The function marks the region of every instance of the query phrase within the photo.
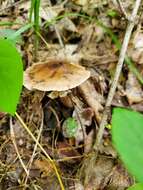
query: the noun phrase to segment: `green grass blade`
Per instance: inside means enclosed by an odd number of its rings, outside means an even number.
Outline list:
[[[31,24],[27,24],[22,27],[13,34],[8,37],[8,39],[13,40],[17,38],[19,36],[24,32],[31,28],[33,25],[34,24],[29,23]]]

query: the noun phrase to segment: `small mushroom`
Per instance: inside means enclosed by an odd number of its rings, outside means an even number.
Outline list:
[[[71,63],[70,62],[66,60],[51,59],[47,61],[43,63],[43,62],[38,63],[33,65],[27,69],[24,73],[24,85],[27,89],[31,90],[36,89],[43,91],[63,91],[68,90],[74,88],[78,86],[85,81],[90,77],[90,72],[88,71],[83,67],[82,66]]]

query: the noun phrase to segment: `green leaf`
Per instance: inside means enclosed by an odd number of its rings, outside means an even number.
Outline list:
[[[0,39],[0,111],[5,112],[7,112],[13,115],[14,115],[15,111],[16,111],[16,107],[18,103],[21,90],[23,81],[23,70],[22,61],[20,55],[17,51],[14,45],[8,40]]]
[[[65,137],[70,138],[75,137],[77,129],[78,129],[78,125],[75,119],[71,117],[70,117],[64,121],[63,126],[63,133]]]
[[[120,155],[123,161],[128,169],[136,178],[139,182],[143,182],[143,115],[139,113],[132,111],[120,108],[116,108],[113,110],[112,123],[112,138],[116,149]]]
[[[107,11],[107,15],[113,18],[119,15],[118,14],[115,10],[110,9]]]
[[[7,38],[15,33],[15,30],[11,29],[0,29],[0,38]],[[19,40],[18,41],[20,40],[20,36],[18,36],[15,41]]]
[[[143,190],[143,184],[139,183],[137,184],[136,184],[128,188],[128,190]]]
[[[21,34],[29,29],[34,25],[30,23],[31,24],[27,24],[22,27],[18,30],[13,33],[12,33],[9,35],[7,37],[8,40],[13,40],[11,41],[17,42],[18,38],[20,40],[21,39],[20,43],[21,42],[22,42]]]

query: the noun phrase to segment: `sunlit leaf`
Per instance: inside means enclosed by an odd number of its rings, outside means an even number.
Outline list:
[[[143,190],[143,184],[137,183],[139,184],[136,184],[132,186],[129,188],[127,189],[130,190]]]
[[[15,113],[17,104],[18,104],[20,94],[22,86],[23,80],[23,72],[22,61],[20,55],[17,51],[14,45],[9,41],[4,39],[0,39],[0,111],[5,112],[7,112],[13,115]]]
[[[120,155],[121,158],[132,175],[136,177],[136,178],[139,182],[143,182],[143,133],[143,115],[139,113],[132,111],[124,109],[119,108],[115,108],[113,113],[112,120],[112,136],[114,145],[116,149]]]

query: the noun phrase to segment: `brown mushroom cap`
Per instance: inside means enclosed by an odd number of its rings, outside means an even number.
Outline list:
[[[83,67],[79,65],[76,65],[67,61],[63,60],[58,60],[52,59],[42,63],[35,64],[28,68],[24,73],[24,85],[27,89],[31,90],[36,89],[43,91],[63,91],[68,90],[74,88],[78,86],[85,81],[90,77],[90,72],[88,71]]]

